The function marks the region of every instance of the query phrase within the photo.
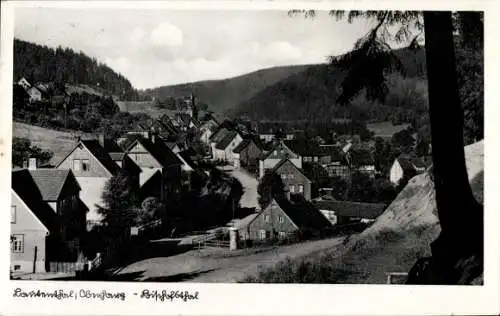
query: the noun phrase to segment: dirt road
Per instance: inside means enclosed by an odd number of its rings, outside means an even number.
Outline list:
[[[168,257],[157,257],[135,262],[125,267],[115,274],[114,278],[121,280],[132,281],[167,282],[237,282],[248,275],[255,275],[261,268],[271,266],[289,257],[293,258],[310,256],[327,251],[331,251],[342,242],[343,237],[305,242],[297,244],[279,247],[252,254],[245,254],[243,250],[233,254],[227,250],[213,249],[193,250],[180,254]]]
[[[258,195],[257,191],[258,181],[255,177],[243,169],[235,169],[225,166],[227,167],[220,168],[230,175],[238,180],[242,184],[244,191],[243,195],[240,200],[240,206],[244,208],[258,208]]]

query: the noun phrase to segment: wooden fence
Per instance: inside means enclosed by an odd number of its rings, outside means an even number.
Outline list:
[[[50,262],[50,272],[63,273],[70,273],[84,270],[85,263],[83,262]]]

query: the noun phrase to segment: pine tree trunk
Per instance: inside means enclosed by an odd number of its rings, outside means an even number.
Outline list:
[[[483,229],[483,212],[482,207],[475,199],[469,184],[464,155],[463,126],[463,113],[460,102],[454,48],[452,20],[451,12],[424,12],[426,62],[427,66],[429,109],[430,113],[433,167],[437,209],[441,228],[440,236],[432,244],[432,257],[430,261],[431,268],[420,275],[426,275],[425,280],[420,280],[415,283],[450,284],[458,283],[464,273],[456,266],[467,258],[475,257],[480,263],[482,273]]]

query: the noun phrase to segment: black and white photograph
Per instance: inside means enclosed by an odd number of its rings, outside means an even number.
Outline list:
[[[12,71],[12,131],[10,177],[10,256],[10,280],[84,284],[125,282],[174,283],[229,283],[439,285],[485,286],[485,250],[483,198],[484,158],[484,11],[476,10],[439,11],[314,9],[283,7],[278,10],[167,8],[47,7],[21,6],[14,8]]]

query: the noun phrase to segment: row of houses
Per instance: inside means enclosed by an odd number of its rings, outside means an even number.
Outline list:
[[[181,184],[181,172],[192,172],[196,167],[199,154],[183,142],[170,142],[164,136],[182,132],[194,127],[195,121],[179,115],[160,122],[156,120],[147,127],[141,127],[133,131],[127,131],[117,139],[110,139],[101,134],[89,139],[77,139],[74,146],[54,168],[43,168],[38,165],[36,159],[30,159],[26,168],[12,171],[11,244],[11,271],[34,273],[51,271],[51,263],[58,262],[76,263],[81,252],[80,244],[84,233],[102,224],[102,217],[98,208],[103,207],[102,194],[109,179],[121,173],[129,178],[130,183],[140,199],[153,196],[161,200],[179,192]]]

